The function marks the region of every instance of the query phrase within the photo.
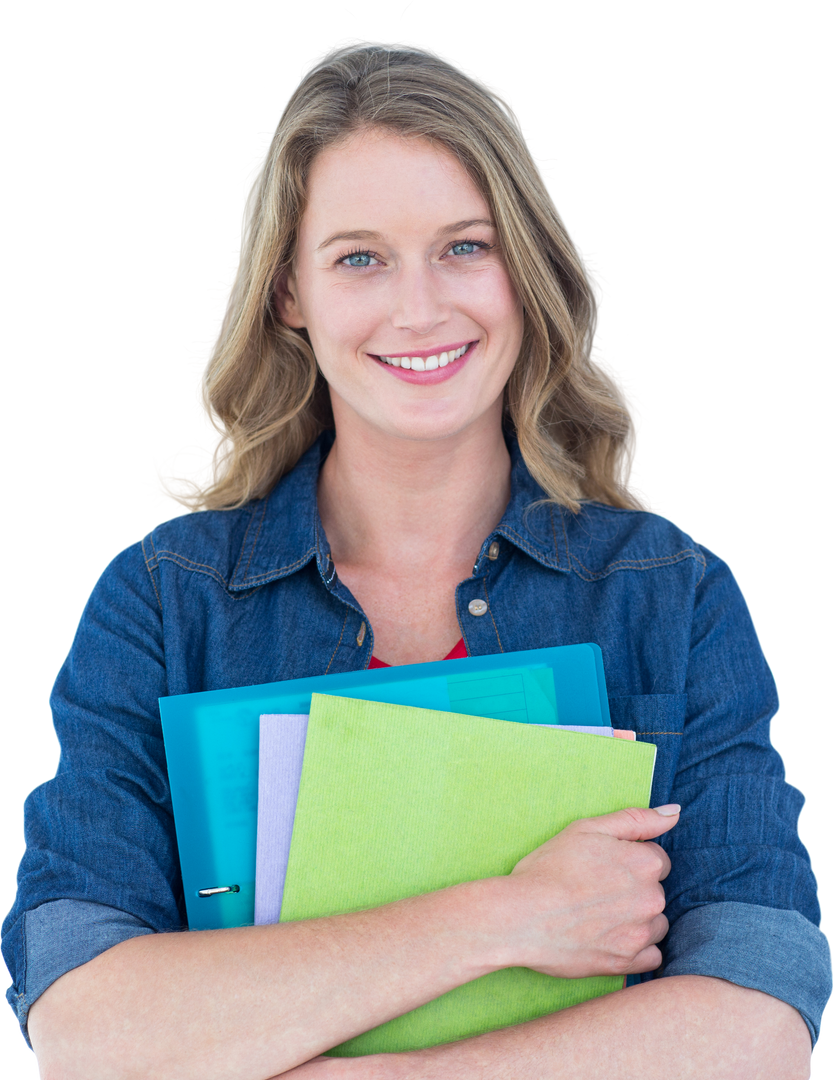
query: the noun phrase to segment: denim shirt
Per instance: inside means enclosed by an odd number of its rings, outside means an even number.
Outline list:
[[[776,996],[800,1010],[815,1041],[831,982],[828,946],[820,930],[815,881],[796,827],[803,796],[785,783],[783,765],[769,742],[769,722],[778,704],[774,685],[738,587],[725,564],[659,516],[587,502],[576,515],[544,499],[512,441],[512,496],[500,524],[484,541],[470,576],[456,587],[458,623],[469,654],[482,655],[591,641],[602,648],[613,723],[658,746],[651,805],[680,802],[680,823],[661,839],[673,865],[665,884],[670,931],[662,947],[664,966],[642,979],[683,974],[714,976]],[[114,560],[95,587],[51,698],[62,753],[56,777],[33,791],[26,803],[26,842],[16,901],[4,925],[3,951],[14,981],[7,995],[25,1030],[28,1008],[55,979],[127,937],[187,927],[157,701],[158,697],[366,668],[374,651],[373,629],[336,572],[317,510],[315,485],[333,436],[324,435],[268,496],[241,509],[190,514],[165,523]]]

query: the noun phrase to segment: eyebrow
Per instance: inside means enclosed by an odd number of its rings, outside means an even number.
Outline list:
[[[372,230],[351,230],[332,234],[319,245],[316,250],[321,251],[339,241],[352,240],[382,240],[382,234]],[[465,219],[440,228],[437,232],[438,236],[464,231],[477,226],[495,227],[494,222],[488,219]]]

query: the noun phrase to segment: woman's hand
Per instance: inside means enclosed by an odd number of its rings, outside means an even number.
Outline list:
[[[505,880],[509,896],[508,948],[512,951],[512,963],[564,978],[637,973],[656,969],[662,960],[656,943],[664,937],[669,925],[663,913],[666,898],[661,883],[671,869],[669,857],[657,843],[645,842],[668,831],[678,822],[680,806],[675,805],[652,810],[631,808],[603,816],[576,821],[521,860]]]

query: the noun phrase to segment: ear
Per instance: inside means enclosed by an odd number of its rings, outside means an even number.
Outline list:
[[[278,312],[283,322],[289,327],[296,329],[301,329],[305,327],[306,323],[303,317],[297,295],[297,288],[295,280],[292,274],[286,274],[279,278],[275,287],[275,299]]]

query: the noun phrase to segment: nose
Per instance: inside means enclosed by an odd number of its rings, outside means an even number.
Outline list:
[[[392,287],[390,314],[391,325],[397,328],[408,329],[418,335],[430,334],[435,327],[447,322],[454,309],[454,304],[448,293],[448,285],[440,279],[438,271],[422,262],[418,265],[405,266],[396,272]]]

